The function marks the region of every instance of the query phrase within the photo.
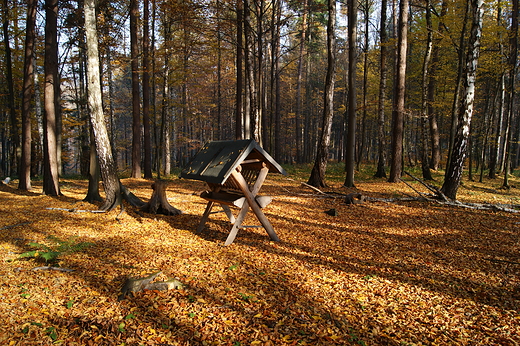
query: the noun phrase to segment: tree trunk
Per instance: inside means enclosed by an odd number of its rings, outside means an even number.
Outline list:
[[[141,131],[140,108],[139,77],[139,67],[138,58],[139,54],[138,47],[138,39],[137,35],[138,31],[138,0],[131,0],[130,5],[130,28],[131,50],[131,64],[132,86],[132,155],[132,167],[131,178],[141,178]]]
[[[443,21],[447,12],[448,7],[447,0],[443,0],[441,10],[437,31],[438,33],[439,39],[435,40],[432,52],[432,61],[428,86],[428,116],[430,128],[431,144],[431,155],[430,168],[434,170],[438,170],[440,165],[441,157],[440,136],[438,123],[435,106],[434,108],[436,86],[437,76],[437,72],[439,65],[440,44],[445,31],[444,28]]]
[[[99,193],[100,170],[99,163],[97,158],[96,149],[95,139],[92,127],[91,126],[90,135],[90,152],[89,159],[88,188],[87,195],[83,200],[90,203],[103,201]]]
[[[55,93],[57,89],[55,85],[59,84],[58,75],[58,55],[57,30],[58,0],[46,0],[45,48],[45,61],[44,65],[45,73],[44,102],[44,116],[43,120],[44,136],[44,168],[43,193],[48,195],[55,196],[60,195],[59,182],[57,148],[57,107]]]
[[[167,182],[165,181],[159,180],[152,184],[153,193],[149,201],[141,207],[142,211],[151,213],[155,214],[172,215],[178,215],[182,213],[179,209],[175,208],[169,204],[166,194]]]
[[[252,138],[251,127],[251,121],[252,119],[254,125],[255,109],[257,108],[256,91],[254,72],[254,56],[253,49],[254,51],[253,36],[253,31],[251,27],[250,2],[249,0],[244,0],[244,29],[245,45],[244,43],[245,50],[244,54],[245,62],[246,95],[244,117],[244,139]]]
[[[432,52],[433,40],[433,30],[431,17],[430,0],[426,0],[425,11],[427,30],[427,39],[422,71],[422,93],[421,116],[421,129],[420,133],[421,137],[420,142],[421,142],[420,149],[422,173],[424,180],[433,180],[430,170],[430,162],[428,158],[428,116],[427,112],[428,108],[428,93],[429,87],[428,78],[428,74]]]
[[[346,137],[345,164],[346,175],[344,185],[347,187],[354,187],[355,156],[356,128],[356,105],[357,101],[356,96],[356,68],[357,60],[356,56],[357,22],[357,5],[356,1],[349,1],[348,14],[348,34],[349,50],[348,73],[348,104],[347,127]]]
[[[380,75],[378,109],[378,157],[377,170],[374,177],[382,178],[386,178],[386,172],[385,168],[386,164],[385,148],[386,144],[385,133],[385,107],[386,95],[387,73],[387,50],[388,38],[386,26],[387,14],[387,0],[382,0],[381,5],[380,32]]]
[[[327,39],[327,53],[328,57],[327,62],[328,66],[325,84],[323,116],[322,124],[315,162],[309,179],[308,184],[318,188],[326,187],[325,178],[325,174],[328,158],[328,151],[330,142],[333,113],[333,106],[334,89],[336,70],[336,45],[335,34],[336,12],[336,4],[335,0],[328,0],[328,6]]]
[[[243,139],[243,126],[242,128],[243,120],[243,102],[242,98],[243,88],[243,72],[242,68],[243,52],[243,30],[244,26],[243,15],[243,4],[242,0],[237,0],[236,5],[237,19],[236,23],[237,31],[236,62],[236,91],[235,114],[235,139]]]
[[[464,63],[465,53],[465,39],[468,17],[471,5],[471,0],[466,0],[465,13],[464,13],[462,29],[460,35],[458,50],[458,60],[457,79],[455,87],[453,103],[452,104],[450,133],[448,155],[446,171],[450,170],[449,165],[452,162],[451,157],[453,151],[454,139],[456,135],[456,130],[458,126],[458,114],[460,114],[459,108],[461,103],[460,99],[463,79],[464,68],[465,62]]]
[[[22,153],[18,188],[21,190],[31,190],[31,146],[32,142],[31,127],[31,118],[30,113],[32,96],[34,92],[34,50],[36,38],[36,31],[35,31],[37,7],[37,0],[27,0],[27,7],[26,32],[25,46],[24,67],[22,102]]]
[[[363,109],[361,125],[361,137],[359,141],[359,146],[357,162],[357,168],[359,169],[364,153],[365,155],[366,135],[366,123],[368,115],[368,79],[369,61],[368,57],[369,47],[369,30],[371,2],[366,0],[363,4],[364,24],[364,34],[363,63]]]
[[[18,120],[16,112],[14,84],[11,48],[10,49],[9,24],[9,7],[8,0],[3,0],[3,33],[5,52],[5,62],[7,75],[6,76],[6,80],[8,88],[8,93],[7,98],[11,124],[11,143],[12,151],[9,170],[11,174],[17,174],[19,169],[20,149],[20,140],[19,135]]]
[[[304,145],[302,139],[302,123],[301,119],[302,115],[302,90],[303,68],[304,56],[306,41],[307,26],[308,4],[309,0],[304,0],[302,18],[301,30],[299,46],[298,65],[297,75],[296,98],[295,120],[296,160],[297,163],[302,163],[304,160],[303,156],[304,149],[303,151]]]
[[[509,109],[509,125],[511,128],[508,135],[506,146],[506,151],[504,175],[504,180],[503,185],[505,188],[509,188],[509,177],[511,164],[512,138],[512,125],[515,106],[515,93],[518,52],[518,28],[519,6],[518,0],[512,0],[512,15],[510,41],[509,77],[509,91],[510,95],[509,102],[510,102]]]
[[[100,80],[99,61],[95,7],[96,0],[85,0],[84,8],[85,24],[85,29],[87,44],[87,70],[88,102],[92,126],[94,134],[97,154],[106,197],[105,202],[100,209],[107,211],[111,210],[118,206],[121,202],[121,186],[117,174],[115,162],[113,158],[102,107],[102,93]]]
[[[280,62],[280,37],[281,5],[280,1],[277,1],[275,7],[275,15],[273,15],[273,31],[273,56],[274,62],[273,61],[274,92],[274,157],[277,162],[281,162],[282,158],[281,131],[281,93],[280,78],[281,73]],[[266,123],[263,127],[267,128]],[[267,138],[263,139],[267,141]]]
[[[404,117],[405,113],[405,93],[406,71],[407,44],[408,24],[409,0],[401,0],[399,4],[400,8],[398,30],[398,44],[397,65],[395,89],[393,104],[392,118],[393,122],[392,127],[392,157],[390,171],[389,182],[398,182],[402,174],[403,150]]]
[[[462,176],[464,162],[466,155],[470,128],[473,111],[474,96],[475,90],[475,83],[478,61],[480,50],[480,41],[482,33],[483,0],[471,0],[472,4],[473,20],[468,46],[466,61],[462,104],[459,108],[458,124],[450,163],[446,172],[444,183],[441,190],[448,198],[455,199]]]
[[[149,0],[144,0],[143,5],[143,66],[142,85],[143,89],[142,93],[143,97],[143,127],[144,161],[144,179],[152,179],[152,151],[151,144],[150,121],[150,54],[149,15]]]
[[[255,76],[256,82],[255,81],[256,89],[256,107],[252,108],[253,118],[253,139],[262,146],[263,144],[262,131],[264,111],[264,86],[263,75],[264,69],[263,46],[263,27],[264,5],[264,0],[254,0],[257,10],[257,20],[256,37],[257,49],[256,54],[257,60],[256,65],[257,73],[254,74],[254,64],[252,64],[252,71]],[[252,29],[250,33],[254,33]]]

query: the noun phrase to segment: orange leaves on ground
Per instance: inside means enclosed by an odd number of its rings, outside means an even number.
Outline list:
[[[282,241],[272,243],[263,229],[249,228],[241,230],[232,246],[222,247],[230,227],[224,215],[212,214],[205,230],[199,234],[195,232],[206,203],[191,193],[205,188],[200,183],[175,180],[166,192],[171,204],[185,212],[180,216],[140,215],[130,208],[116,221],[117,211],[105,214],[71,212],[52,208],[97,209],[80,201],[86,190],[86,183],[68,180],[62,187],[63,197],[53,198],[34,193],[24,194],[3,185],[0,190],[0,257],[0,344],[11,345],[268,345],[288,345],[511,344],[520,343],[519,215],[485,212],[416,202],[400,203],[368,202],[347,207],[340,200],[311,195],[294,181],[275,177],[264,185],[262,193],[272,195],[275,200],[264,210]],[[32,259],[16,260],[30,242],[45,243],[50,236],[93,243],[90,247],[60,257],[58,265],[74,272],[32,271],[41,264]],[[141,277],[160,270],[163,274],[157,280],[163,281],[176,276],[186,286],[181,290],[139,292],[118,302],[119,291],[127,276]],[[373,181],[357,185],[365,195],[394,197],[404,186]],[[142,199],[151,196],[150,181],[126,180],[125,184]],[[250,214],[243,224],[254,225],[258,223]],[[338,217],[324,214],[331,208],[338,209]],[[473,190],[473,198],[480,200],[487,198]],[[352,192],[336,186],[336,192]]]

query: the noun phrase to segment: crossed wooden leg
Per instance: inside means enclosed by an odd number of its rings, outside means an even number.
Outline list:
[[[240,188],[241,192],[244,194],[245,200],[236,219],[233,215],[228,205],[220,203],[233,226],[225,242],[226,246],[231,244],[234,240],[250,208],[269,235],[271,240],[276,241],[280,241],[274,230],[270,222],[262,211],[260,206],[256,200],[256,197],[269,171],[267,167],[263,167],[260,171],[256,181],[251,191],[249,189],[248,185],[240,171],[240,169],[238,169],[231,174],[230,179],[233,179]],[[202,231],[208,219],[215,202],[213,201],[208,201],[206,208],[199,225],[196,232]]]

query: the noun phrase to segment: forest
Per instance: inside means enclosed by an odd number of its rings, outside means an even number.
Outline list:
[[[452,184],[442,188],[453,199],[464,169],[471,180],[504,176],[504,187],[509,187],[507,179],[520,159],[518,108],[515,78],[518,72],[518,1],[323,1],[319,0],[289,1],[276,0],[157,1],[98,1],[96,5],[96,29],[103,115],[117,172],[134,177],[168,176],[177,167],[183,167],[206,141],[253,138],[280,163],[314,163],[319,168],[308,181],[316,187],[325,186],[323,175],[328,161],[346,162],[346,186],[354,185],[354,170],[364,163],[378,165],[377,175],[397,182],[404,167],[422,167],[424,180],[431,179],[431,172],[444,168]],[[2,3],[3,43],[0,61],[2,80],[0,144],[0,177],[20,177],[20,188],[29,189],[31,176],[56,181],[60,175],[89,175],[90,152],[96,147],[91,140],[88,102],[87,53],[83,1],[6,1]],[[43,189],[52,195],[56,189]]]
[[[518,91],[518,0],[128,0],[1,0],[4,45],[0,45],[0,216],[0,345],[252,346],[257,345],[520,345],[519,204],[520,125]],[[222,166],[239,155],[242,161],[229,168],[229,176],[217,181],[198,181],[192,177]],[[215,164],[191,164],[193,156],[208,154],[209,148],[221,155]],[[234,151],[239,145],[248,146],[248,157]],[[225,213],[211,212],[219,203]]]

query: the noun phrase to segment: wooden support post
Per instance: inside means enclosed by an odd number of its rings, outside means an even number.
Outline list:
[[[202,217],[198,227],[197,230],[197,232],[201,232],[204,228],[205,224],[206,223],[208,219],[214,203],[213,201],[208,201],[205,211]]]
[[[253,188],[254,196],[249,189],[247,183],[241,173],[237,170],[231,173],[231,178],[235,180],[238,185],[246,198],[248,203],[248,207],[252,207],[251,208],[258,219],[273,241],[280,241],[269,221],[262,211],[255,199],[255,196],[258,192],[264,181],[268,171],[268,167],[263,167],[261,170]],[[241,212],[245,209],[245,202]],[[235,227],[238,222],[236,222]]]

